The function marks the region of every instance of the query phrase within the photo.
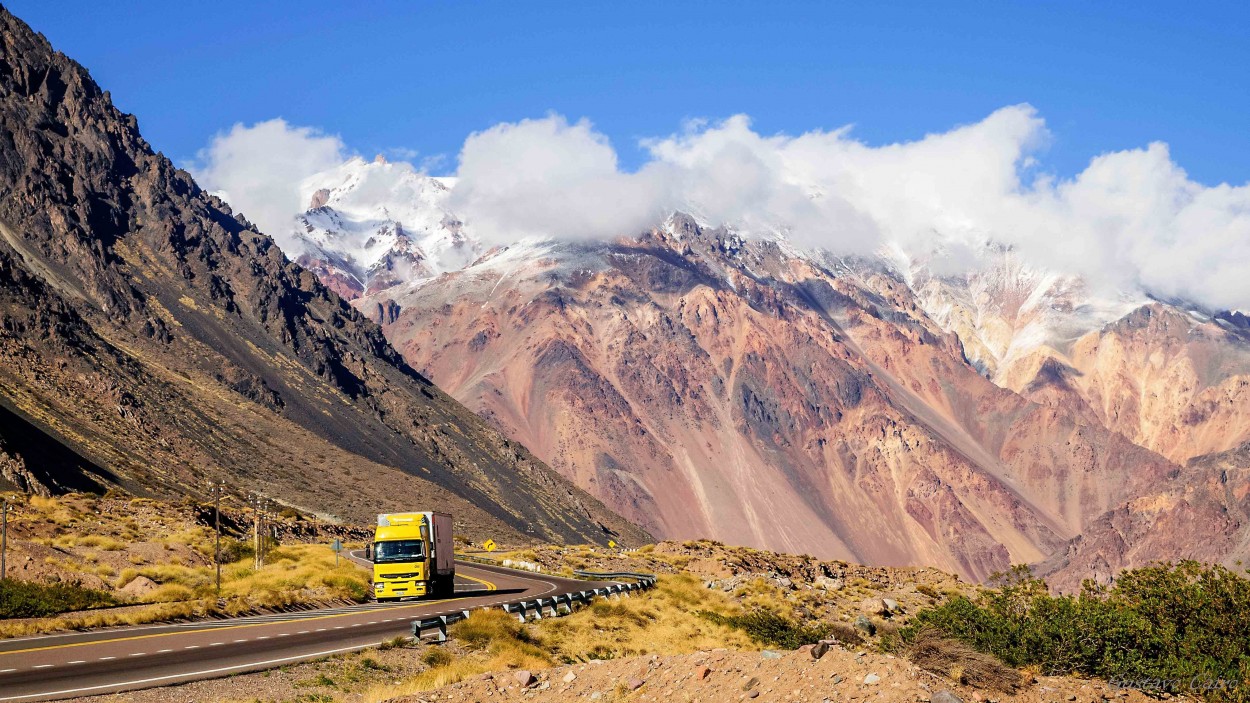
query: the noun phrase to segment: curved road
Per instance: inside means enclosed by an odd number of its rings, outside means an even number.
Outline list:
[[[478,607],[499,605],[595,587],[593,583],[488,566],[457,562],[456,598],[392,603],[368,603],[346,607],[177,624],[118,628],[82,633],[65,633],[0,641],[0,701],[40,701],[162,686],[262,669],[367,648],[397,636],[411,635],[411,621]],[[369,564],[356,553],[351,553],[353,561]]]

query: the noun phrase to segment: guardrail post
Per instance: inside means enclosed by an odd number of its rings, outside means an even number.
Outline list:
[[[572,613],[571,598],[568,594],[564,595],[559,595],[554,598],[556,612],[560,615],[567,615]]]
[[[504,611],[510,614],[515,614],[519,621],[523,624],[526,620],[524,604],[512,604],[506,603],[502,606]]]

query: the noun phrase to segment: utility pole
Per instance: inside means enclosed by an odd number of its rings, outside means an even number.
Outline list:
[[[10,504],[7,497],[3,497],[0,501],[3,505],[0,509],[0,523],[2,523],[2,527],[0,527],[0,580],[5,580],[7,577],[7,517],[9,510]]]
[[[210,484],[210,494],[213,496],[215,505],[215,529],[216,533],[215,542],[216,589],[217,596],[220,597],[221,593],[221,518],[220,508],[222,495],[225,485],[224,479],[215,483]]]
[[[261,510],[262,500],[260,496],[254,494],[249,497],[249,502],[254,511],[253,520],[254,565],[255,570],[259,571],[263,564],[263,560],[261,540]]]

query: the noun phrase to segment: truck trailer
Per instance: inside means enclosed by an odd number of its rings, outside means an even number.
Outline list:
[[[372,547],[374,596],[379,601],[391,601],[409,597],[448,597],[454,594],[455,567],[451,515],[437,512],[407,512],[409,513],[379,514]]]

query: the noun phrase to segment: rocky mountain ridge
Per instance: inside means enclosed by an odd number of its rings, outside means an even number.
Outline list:
[[[119,486],[140,494],[197,494],[208,481],[226,480],[232,490],[265,492],[311,511],[363,520],[380,511],[432,504],[459,512],[474,529],[556,540],[646,540],[646,536],[542,464],[523,447],[505,438],[408,366],[374,325],[322,285],[314,274],[290,262],[276,246],[142,140],[134,117],[120,113],[84,69],[58,52],[9,12],[0,9],[0,393],[3,482],[34,492]]]

